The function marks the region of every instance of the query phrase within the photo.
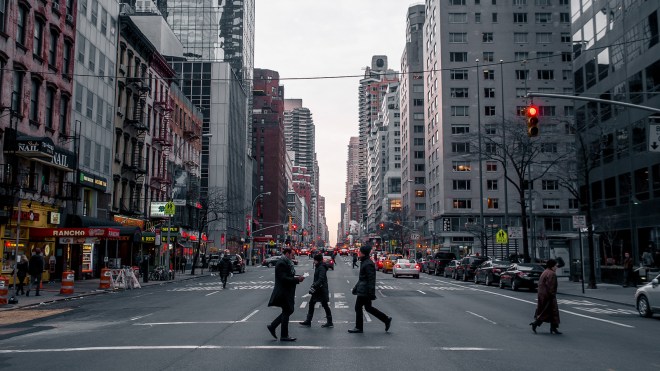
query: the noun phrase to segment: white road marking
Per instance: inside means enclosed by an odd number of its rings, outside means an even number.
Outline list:
[[[334,298],[345,298],[345,294],[343,293],[334,293]]]
[[[344,309],[349,308],[349,305],[348,307],[347,302],[338,301],[334,303],[334,307],[337,309]]]
[[[139,326],[147,326],[168,325],[181,325],[204,324],[229,324],[240,323],[237,321],[202,321],[198,322],[188,321],[181,321],[177,322],[165,322],[143,323],[137,323],[132,325]]]
[[[420,290],[416,290],[419,292],[424,295],[426,295],[426,293]]]
[[[365,311],[364,316],[367,322],[371,322],[372,320],[368,313],[366,313]]]
[[[502,349],[492,348],[471,347],[441,347],[438,349],[445,351],[498,351]]]
[[[488,319],[487,318],[470,311],[465,311],[468,313],[484,320],[489,322],[493,324],[497,324],[497,323]]]
[[[245,322],[251,317],[256,314],[259,310],[254,310],[254,311],[239,321],[237,322]]]
[[[151,314],[148,314],[140,316],[134,317],[130,319],[132,321],[143,318],[145,318],[145,317],[153,315],[153,313],[149,313]]]
[[[348,283],[350,284],[350,281],[348,279],[347,282]]]
[[[300,308],[302,309],[306,308],[306,307],[308,303],[309,302],[305,301],[301,303]]]
[[[40,349],[0,349],[0,354],[23,353],[60,352],[108,351],[153,350],[246,350],[250,349],[255,350],[332,350],[336,349],[341,350],[382,350],[387,348],[383,346],[373,346],[351,347],[316,346],[294,345],[289,346],[283,345],[259,346],[231,346],[209,345],[172,345],[170,346],[116,346],[94,347],[62,348]]]
[[[154,293],[144,293],[146,294],[137,295],[132,298],[136,298],[143,297],[148,295],[152,295]]]
[[[217,293],[220,291],[216,291],[212,292],[208,294],[204,295],[206,296],[209,296]]]

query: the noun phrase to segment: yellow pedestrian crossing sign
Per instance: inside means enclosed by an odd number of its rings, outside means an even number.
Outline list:
[[[175,209],[176,209],[175,205],[173,201],[170,201],[166,203],[164,210],[164,214],[172,216],[175,215]]]
[[[500,229],[496,234],[496,243],[501,244],[507,244],[508,242],[508,236],[507,232],[502,229]]]

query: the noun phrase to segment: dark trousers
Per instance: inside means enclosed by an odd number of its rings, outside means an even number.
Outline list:
[[[362,308],[364,308],[368,313],[373,315],[381,321],[385,323],[388,317],[384,313],[372,306],[372,300],[366,297],[362,296],[358,296],[356,302],[355,306],[356,318],[356,328],[362,330],[363,330],[363,313]]]
[[[223,274],[222,276],[221,274],[221,281],[223,285],[223,288],[225,288],[227,283],[228,276],[227,274]]]
[[[277,317],[273,320],[270,326],[274,329],[281,324],[281,338],[285,338],[289,337],[288,327],[290,315],[293,313],[293,310],[289,311],[288,309],[282,308],[282,313]]]
[[[353,261],[352,268],[358,267],[357,262],[358,261]]]
[[[18,280],[17,284],[17,288],[16,292],[19,293],[24,293],[24,288],[25,280],[26,276],[17,276],[17,280]]]
[[[627,286],[630,284],[636,287],[635,272],[631,269],[624,269],[624,281],[623,286]]]
[[[329,306],[327,302],[319,298],[312,297],[309,302],[309,306],[306,320],[309,322],[312,320],[315,308],[315,303],[320,302],[322,306],[325,311],[326,317],[328,320],[328,322],[332,322],[332,314]]]
[[[41,274],[36,276],[31,275],[30,284],[29,284],[27,292],[29,293],[32,288],[35,287],[36,287],[36,294],[39,295],[40,286],[41,280]]]

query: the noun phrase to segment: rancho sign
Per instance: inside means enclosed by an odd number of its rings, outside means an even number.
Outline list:
[[[30,231],[30,238],[37,238],[60,237],[87,237],[110,238],[119,238],[120,233],[119,229],[113,228],[32,228]]]

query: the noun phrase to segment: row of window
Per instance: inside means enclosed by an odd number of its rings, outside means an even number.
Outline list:
[[[109,15],[108,11],[101,5],[99,5],[98,0],[91,0],[91,5],[87,6],[90,0],[78,0],[79,14],[87,19],[95,27],[99,30],[102,35],[108,37],[111,43],[115,43],[117,23],[117,20]],[[110,26],[108,29],[108,20],[110,20]]]
[[[30,100],[28,116],[30,124],[37,126],[45,125],[46,129],[54,132],[56,129],[55,124],[57,119],[60,133],[67,134],[67,113],[70,97],[65,93],[58,93],[58,89],[54,85],[48,84],[44,85],[42,80],[37,78],[30,79]],[[23,71],[14,71],[12,83],[11,108],[17,115],[21,116],[22,99],[24,90],[25,77],[26,73]]]
[[[91,41],[86,39],[79,31],[77,37],[77,61],[82,66],[86,66],[92,74],[98,73],[98,78],[105,83],[106,83],[114,88],[115,65],[110,58],[107,58],[99,48],[98,53],[98,59],[97,56],[97,48]],[[97,70],[97,62],[98,64],[98,72]]]
[[[452,181],[452,189],[456,191],[471,191],[471,180],[467,179],[457,179]],[[546,191],[556,191],[560,189],[560,184],[558,180],[551,180],[541,180],[541,190]],[[492,191],[498,190],[498,186],[499,184],[497,179],[486,179],[487,190]],[[534,188],[532,183],[525,182],[523,185],[524,189]],[[456,165],[456,163],[462,163],[459,161],[454,161],[453,166],[465,166],[463,165]]]
[[[111,130],[113,126],[114,113],[113,104],[108,102],[105,102],[101,96],[96,96],[93,91],[85,88],[80,83],[76,82],[74,96],[74,110],[80,113],[101,127]]]
[[[549,6],[557,4],[558,5],[569,5],[569,0],[512,0],[512,6],[524,6],[533,4],[537,6]],[[448,0],[448,5],[455,6],[463,6],[468,5],[466,0]],[[489,1],[485,0],[484,3],[489,3],[492,5],[497,5],[497,0],[491,0]],[[474,5],[482,5],[481,0],[474,0]],[[592,0],[587,0],[590,2]]]

